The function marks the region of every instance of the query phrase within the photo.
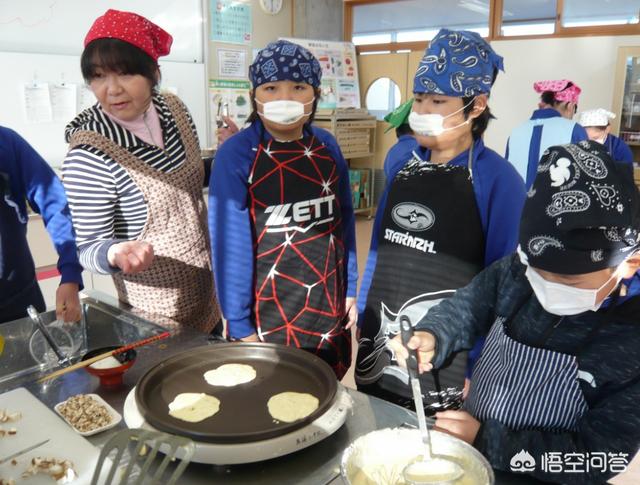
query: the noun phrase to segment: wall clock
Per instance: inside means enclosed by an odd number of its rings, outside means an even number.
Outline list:
[[[283,6],[283,0],[260,0],[260,5],[263,11],[269,14],[274,15],[278,14],[281,10]]]

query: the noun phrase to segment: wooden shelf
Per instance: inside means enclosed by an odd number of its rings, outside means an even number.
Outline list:
[[[346,160],[360,160],[349,164],[350,184],[353,189],[356,185],[360,190],[354,196],[354,206],[362,201],[361,196],[365,198],[365,202],[373,204],[375,172],[375,142],[377,123],[376,118],[368,113],[367,109],[338,109],[334,110],[319,110],[316,114],[314,125],[327,130],[333,134]],[[360,185],[363,179],[361,174],[356,176],[352,180],[352,172],[367,172],[367,189]],[[367,213],[371,217],[373,213],[373,206],[354,209],[356,214]]]
[[[345,159],[364,158],[367,157],[372,157],[376,154],[373,152],[365,152],[361,153],[355,153],[353,154],[343,153]]]

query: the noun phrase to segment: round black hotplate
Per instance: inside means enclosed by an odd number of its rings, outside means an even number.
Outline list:
[[[306,351],[281,345],[264,343],[225,343],[194,348],[176,355],[157,365],[145,373],[136,385],[136,401],[141,414],[150,425],[159,430],[192,438],[197,441],[220,443],[239,443],[263,440],[287,434],[308,424],[323,414],[333,403],[337,390],[337,380],[329,365],[316,356]],[[267,402],[271,396],[286,391],[310,393],[319,399],[319,408],[306,418],[291,423],[277,422],[268,413]],[[211,394],[221,401],[220,412],[198,423],[190,423],[174,418],[168,414],[168,406],[178,394],[187,392]],[[203,377],[205,372],[230,363],[248,364],[255,368],[257,375],[253,381],[233,387],[210,386]]]

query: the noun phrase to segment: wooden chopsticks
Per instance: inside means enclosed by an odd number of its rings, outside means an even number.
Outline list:
[[[172,334],[168,331],[127,345],[101,354],[86,360],[81,361],[71,366],[60,369],[37,380],[38,383],[51,380],[65,374],[90,365],[98,361],[114,355],[164,339],[169,337]]]

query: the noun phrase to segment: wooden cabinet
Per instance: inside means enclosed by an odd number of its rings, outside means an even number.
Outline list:
[[[640,162],[640,46],[636,47],[619,47],[618,52],[614,90],[613,107],[616,117],[612,122],[612,131],[628,144],[634,155],[634,160],[636,164],[635,173],[636,184],[640,186],[640,170],[637,166]]]
[[[354,209],[355,213],[367,213],[371,217],[375,209],[373,201],[375,165],[374,161],[376,142],[376,120],[374,116],[369,115],[366,109],[337,109],[333,110],[319,110],[315,116],[314,124],[331,132],[335,137],[350,168],[350,181],[352,192]]]

